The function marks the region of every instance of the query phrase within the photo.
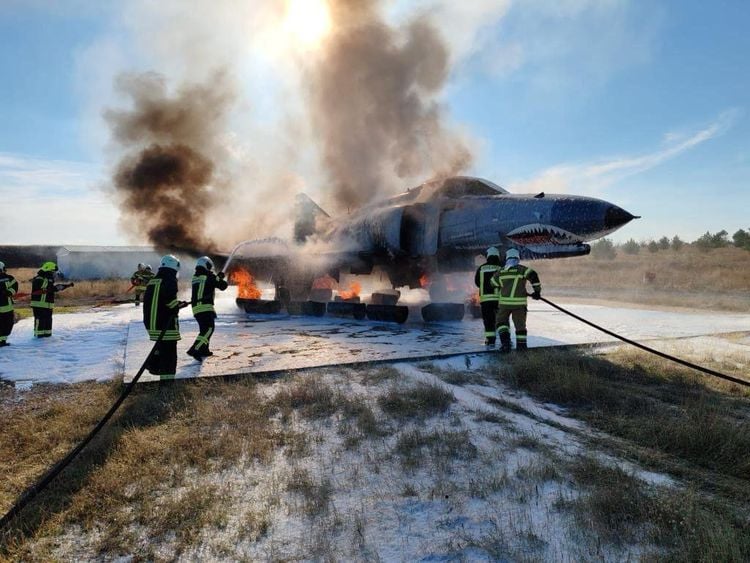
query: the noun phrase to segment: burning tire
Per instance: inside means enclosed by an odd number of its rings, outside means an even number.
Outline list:
[[[405,323],[408,318],[409,310],[407,306],[385,305],[380,305],[372,304],[366,306],[366,312],[368,320],[391,322],[395,322],[399,324]]]
[[[465,305],[462,303],[432,303],[422,308],[421,312],[424,322],[440,322],[461,321],[465,313]]]

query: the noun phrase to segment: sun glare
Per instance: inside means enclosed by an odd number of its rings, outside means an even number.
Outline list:
[[[287,0],[287,6],[285,22],[285,26],[289,34],[302,46],[306,48],[317,46],[330,30],[331,20],[326,0]]]

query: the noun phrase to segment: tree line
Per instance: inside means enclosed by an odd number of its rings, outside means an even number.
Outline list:
[[[729,238],[728,231],[724,230],[713,233],[708,231],[697,239],[691,242],[684,241],[677,235],[671,238],[664,236],[657,240],[637,241],[632,238],[621,244],[614,244],[610,239],[604,238],[597,241],[591,245],[591,255],[596,258],[611,259],[615,258],[618,252],[631,255],[636,255],[643,251],[654,253],[670,249],[678,251],[687,245],[706,251],[718,248],[735,247],[750,251],[750,230],[740,229]]]

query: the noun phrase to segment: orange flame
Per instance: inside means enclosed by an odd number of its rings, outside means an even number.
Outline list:
[[[345,300],[351,299],[355,297],[359,296],[362,288],[360,283],[356,281],[350,283],[349,290],[341,291],[338,292],[339,297]]]
[[[419,283],[421,288],[426,288],[429,286],[430,282],[429,278],[428,278],[427,274],[422,274],[419,279]]]
[[[478,305],[480,304],[480,300],[479,291],[476,291],[471,294],[470,299],[470,304],[473,305]]]
[[[232,271],[230,275],[230,280],[238,285],[238,298],[247,299],[260,299],[262,294],[256,285],[254,278],[250,272],[241,268],[239,268]]]
[[[314,280],[312,285],[312,289],[335,289],[337,283],[334,278],[326,274],[325,276],[318,278]]]

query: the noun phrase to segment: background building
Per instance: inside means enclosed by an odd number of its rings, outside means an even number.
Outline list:
[[[57,262],[60,273],[67,279],[79,280],[86,279],[129,278],[136,269],[138,262],[151,265],[155,273],[158,269],[161,257],[152,247],[130,246],[63,246],[57,252]]]

